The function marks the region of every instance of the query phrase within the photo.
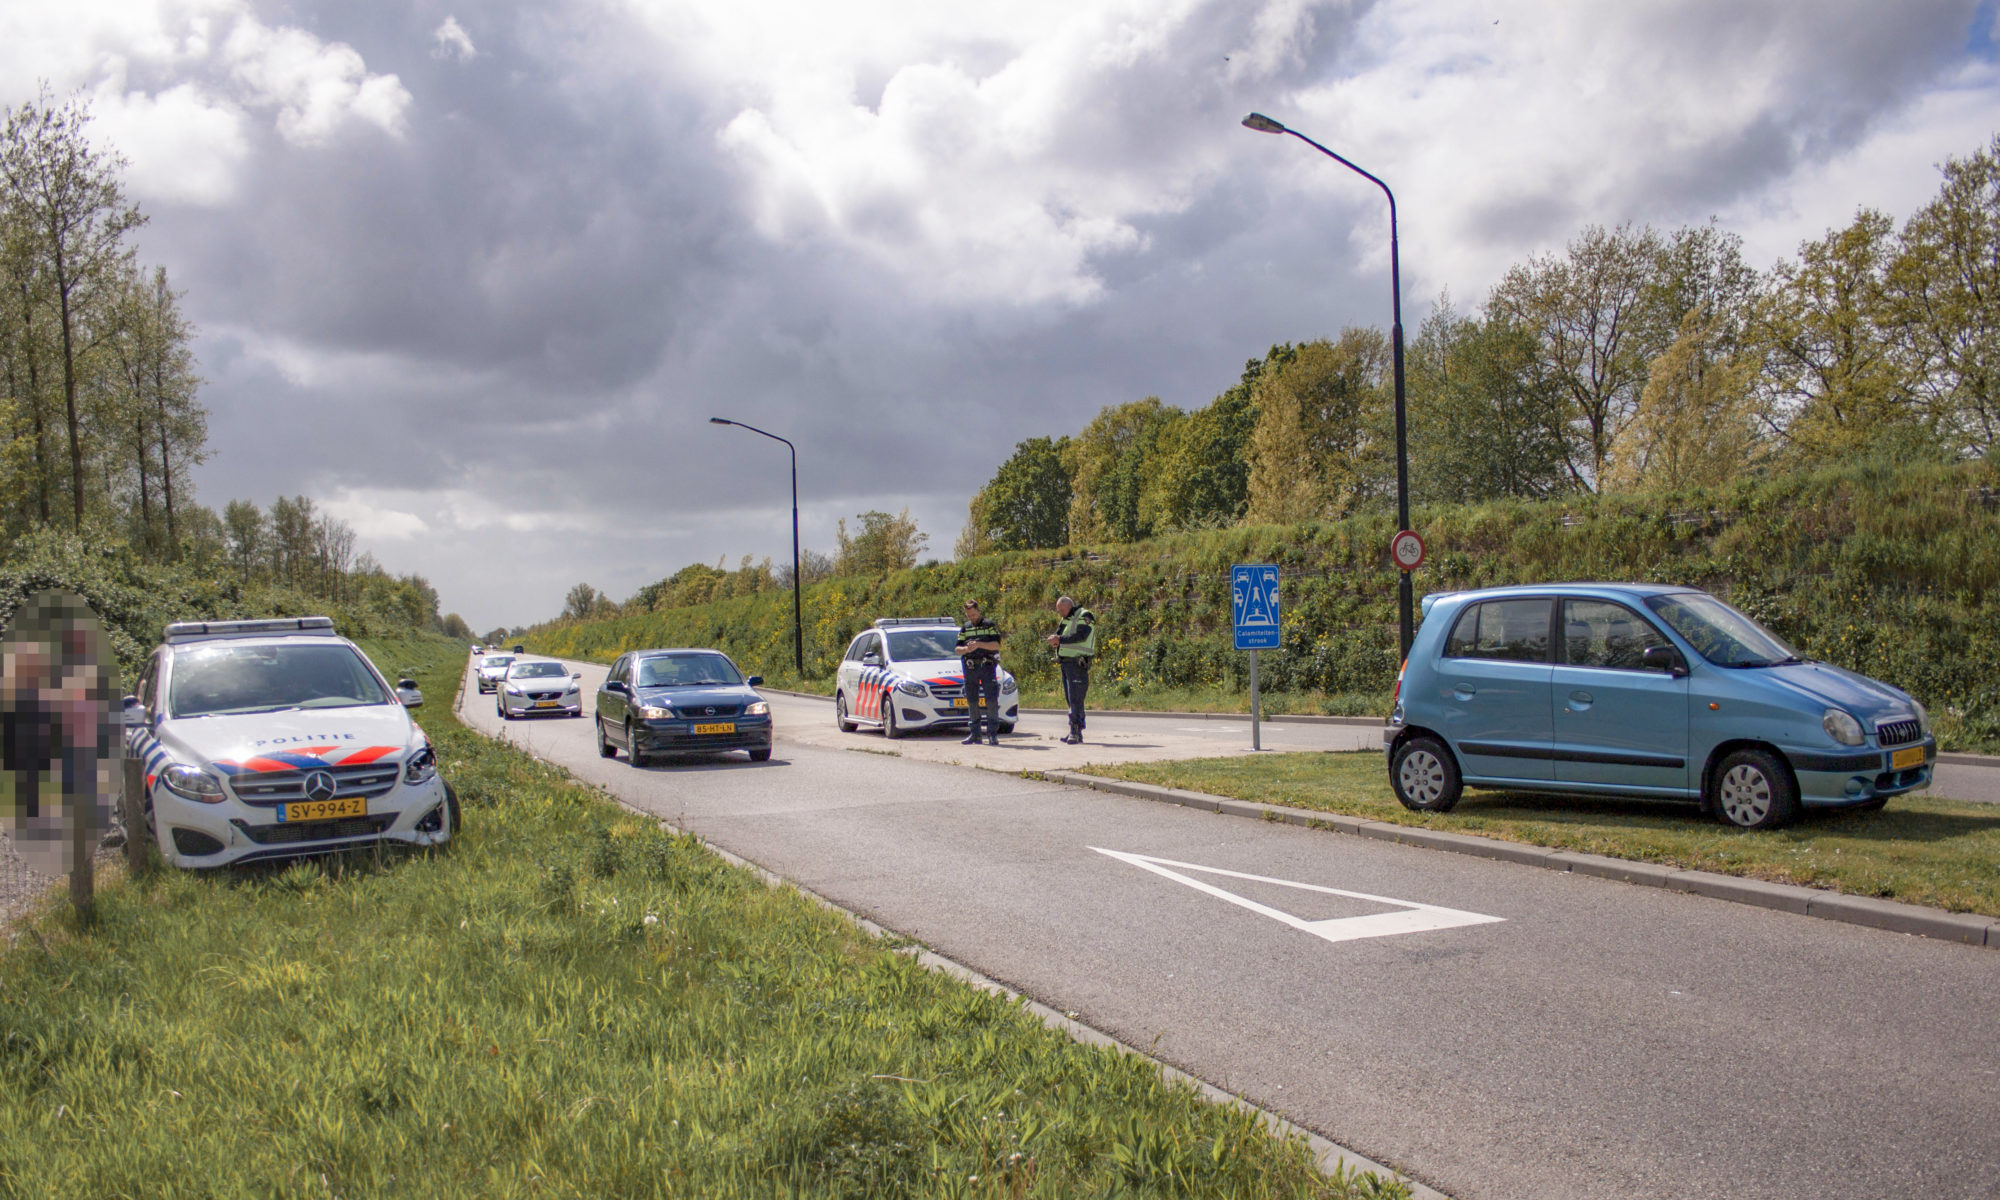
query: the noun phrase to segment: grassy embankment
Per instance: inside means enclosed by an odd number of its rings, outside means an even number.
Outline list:
[[[1419,508],[1412,523],[1427,537],[1431,558],[1415,576],[1419,594],[1507,583],[1587,579],[1642,580],[1702,586],[1725,596],[1793,642],[1802,652],[1903,686],[1927,704],[1946,750],[2000,749],[2000,504],[2000,462],[1944,467],[1858,467],[1742,482],[1725,489]],[[1177,534],[1141,543],[993,555],[864,579],[837,579],[809,587],[804,598],[806,671],[793,672],[790,593],[767,592],[600,621],[544,625],[523,639],[535,651],[606,662],[624,649],[660,645],[716,645],[777,685],[824,691],[851,636],[878,615],[955,614],[963,596],[980,595],[1012,638],[1003,661],[1022,681],[1028,704],[1054,705],[1060,688],[1042,636],[1053,627],[1052,603],[1066,591],[1094,608],[1104,625],[1092,699],[1096,707],[1244,710],[1246,657],[1230,648],[1229,569],[1234,563],[1275,562],[1284,570],[1286,644],[1262,656],[1260,671],[1268,711],[1383,715],[1396,669],[1395,574],[1385,563],[1391,520],[1377,513],[1335,522]]]
[[[836,916],[626,812],[560,772],[464,728],[448,712],[464,648],[430,640],[372,645],[384,668],[417,666],[431,706],[419,713],[463,799],[468,829],[451,847],[204,877],[163,871],[104,887],[96,926],[79,930],[64,912],[43,912],[0,958],[0,1196],[638,1197],[643,1196],[1041,1196],[1388,1197],[1402,1185],[1318,1176],[1303,1143],[1272,1138],[1253,1115],[1209,1104],[1136,1057],[1079,1046],[1010,1003],[925,970]]]
[[[1741,831],[1698,817],[1694,805],[1469,790],[1449,815],[1418,814],[1401,807],[1391,792],[1380,752],[1292,754],[1087,767],[1093,774],[1285,806],[1473,834],[1544,846],[1882,897],[1953,910],[2000,916],[2000,806],[1916,796],[1902,796],[1877,813],[1807,813],[1791,826],[1777,831]]]

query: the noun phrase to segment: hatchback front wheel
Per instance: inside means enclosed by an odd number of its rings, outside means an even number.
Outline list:
[[[1797,787],[1790,773],[1774,754],[1762,749],[1746,748],[1730,753],[1715,769],[1712,786],[1712,806],[1726,823],[1745,829],[1773,829],[1788,823],[1796,814],[1798,806]]]

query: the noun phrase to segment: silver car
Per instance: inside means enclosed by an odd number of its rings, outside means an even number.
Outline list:
[[[483,693],[495,691],[500,681],[505,675],[508,668],[515,660],[516,656],[507,654],[491,654],[481,659],[477,669],[477,684],[479,692]]]
[[[574,717],[581,716],[580,673],[572,673],[559,661],[518,658],[511,663],[498,683],[496,698],[496,712],[504,720],[533,715],[560,715]]]

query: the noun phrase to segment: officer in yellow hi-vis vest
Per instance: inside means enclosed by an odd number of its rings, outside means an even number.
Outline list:
[[[1082,744],[1085,724],[1084,704],[1088,687],[1090,667],[1097,648],[1096,619],[1089,609],[1079,607],[1071,597],[1064,595],[1054,605],[1059,618],[1058,630],[1046,640],[1057,652],[1064,693],[1069,709],[1070,734],[1061,740],[1067,744]]]

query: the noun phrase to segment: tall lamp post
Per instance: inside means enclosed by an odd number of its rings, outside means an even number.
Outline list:
[[[1244,126],[1256,131],[1274,134],[1290,134],[1379,186],[1388,199],[1391,234],[1392,339],[1396,460],[1397,518],[1399,531],[1410,529],[1403,340],[1400,306],[1399,257],[1395,199],[1389,187],[1381,179],[1312,139],[1260,113],[1252,113],[1241,122]],[[1399,645],[1402,658],[1407,658],[1414,632],[1413,586],[1409,570],[1401,570],[1399,589]]]
[[[785,444],[791,452],[792,521],[794,560],[794,622],[795,668],[800,678],[804,679],[802,627],[802,579],[800,554],[796,447],[788,439],[741,422],[719,417],[710,417],[711,424],[739,427]]]

